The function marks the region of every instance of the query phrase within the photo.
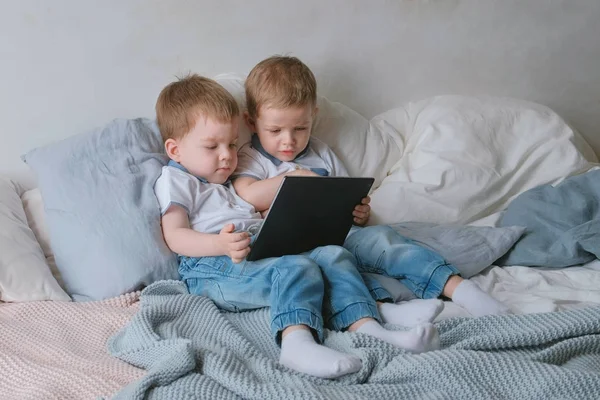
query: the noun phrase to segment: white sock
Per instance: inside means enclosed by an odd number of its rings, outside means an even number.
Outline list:
[[[362,362],[360,358],[352,355],[345,354],[316,343],[311,332],[307,330],[297,330],[289,333],[284,336],[281,344],[280,363],[294,370],[318,377],[323,378],[334,378],[358,371],[362,366]]]
[[[463,280],[455,289],[452,298],[453,301],[473,315],[477,317],[487,315],[505,314],[510,313],[510,311],[507,306],[496,300],[488,294],[480,289],[474,282],[467,280]]]
[[[378,338],[395,346],[414,353],[419,353],[431,350],[439,349],[440,345],[439,335],[437,329],[430,323],[426,323],[418,326],[409,331],[404,332],[387,330],[376,321],[368,321],[359,327],[356,331],[362,333]]]
[[[444,307],[444,301],[437,299],[417,299],[395,304],[391,303],[378,303],[378,309],[383,322],[409,327],[413,327],[426,322],[431,322],[440,314]]]

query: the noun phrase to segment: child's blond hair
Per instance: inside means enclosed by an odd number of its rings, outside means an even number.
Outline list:
[[[251,118],[257,118],[261,107],[266,106],[277,108],[300,107],[308,105],[315,106],[317,95],[317,83],[312,71],[301,61],[297,57],[281,56],[272,56],[258,63],[251,71],[245,82],[246,102],[248,113]]]
[[[156,102],[156,111],[157,121],[163,140],[171,139],[180,139],[192,130],[199,116],[212,119],[221,123],[229,123],[240,113],[237,103],[231,94],[214,80],[195,74],[191,74],[171,83],[162,90]]]

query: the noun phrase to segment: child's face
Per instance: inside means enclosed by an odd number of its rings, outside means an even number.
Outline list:
[[[195,127],[187,135],[171,144],[165,143],[168,155],[175,161],[179,163],[195,176],[201,177],[212,183],[222,184],[226,182],[237,166],[237,145],[239,122],[239,118],[235,118],[231,123],[222,123],[202,116],[197,119]]]
[[[264,149],[272,156],[282,161],[291,161],[295,159],[298,154],[304,150],[309,141],[312,127],[313,118],[317,110],[313,105],[309,105],[302,107],[294,107],[281,109],[275,108],[261,107],[259,114],[255,121],[248,121],[252,128],[254,128]]]

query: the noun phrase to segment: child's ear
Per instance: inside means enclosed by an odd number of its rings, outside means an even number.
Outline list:
[[[165,145],[164,143],[166,153],[169,158],[177,162],[179,162],[179,154],[178,143],[174,139],[170,138],[165,141]]]
[[[254,120],[252,119],[247,111],[244,111],[243,116],[244,121],[246,125],[252,133],[255,133],[256,131],[256,125]]]

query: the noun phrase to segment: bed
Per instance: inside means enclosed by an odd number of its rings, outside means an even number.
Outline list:
[[[4,1],[0,18],[2,141],[0,147],[0,400],[41,399],[266,399],[600,399],[600,232],[596,205],[600,115],[599,90],[600,2],[594,0],[529,2],[483,0],[366,2],[358,0],[252,1],[88,1]],[[509,306],[514,315],[474,318],[449,301],[435,322],[441,334],[442,350],[413,356],[358,334],[326,332],[326,345],[358,355],[364,362],[360,372],[332,382],[292,373],[277,364],[278,351],[266,330],[267,309],[238,314],[220,313],[208,299],[188,295],[176,280],[175,259],[161,239],[157,208],[151,189],[156,172],[166,161],[153,119],[155,98],[165,84],[190,71],[217,78],[244,108],[243,77],[219,72],[248,72],[260,59],[280,53],[298,56],[315,72],[321,96],[313,133],[333,148],[352,174],[374,176],[372,223],[385,223],[442,254],[480,287]],[[398,301],[410,301],[412,295],[394,281],[383,280]],[[241,129],[242,143],[251,134]]]
[[[175,260],[161,240],[157,205],[148,194],[158,170],[165,160],[154,122],[148,119],[114,120],[100,128],[26,152],[23,158],[37,175],[39,187],[28,189],[13,179],[1,178],[0,221],[6,234],[1,237],[0,312],[0,399],[161,398],[435,398],[594,398],[600,395],[600,263],[591,250],[584,252],[588,261],[563,267],[504,264],[501,259],[509,252],[517,260],[523,232],[505,224],[513,204],[538,187],[555,188],[596,171],[596,157],[582,137],[548,107],[515,99],[483,96],[440,96],[408,103],[368,120],[344,105],[321,97],[313,134],[331,146],[353,175],[375,176],[372,223],[387,223],[442,253],[487,292],[507,304],[515,315],[474,318],[449,301],[436,321],[442,337],[442,350],[413,356],[358,334],[328,332],[326,344],[362,356],[363,370],[333,382],[290,372],[277,364],[277,349],[267,334],[268,309],[238,314],[220,313],[208,299],[188,295],[173,270]],[[243,76],[219,75],[217,79],[243,105]],[[397,301],[411,301],[397,287]],[[247,140],[249,131],[239,132]]]

